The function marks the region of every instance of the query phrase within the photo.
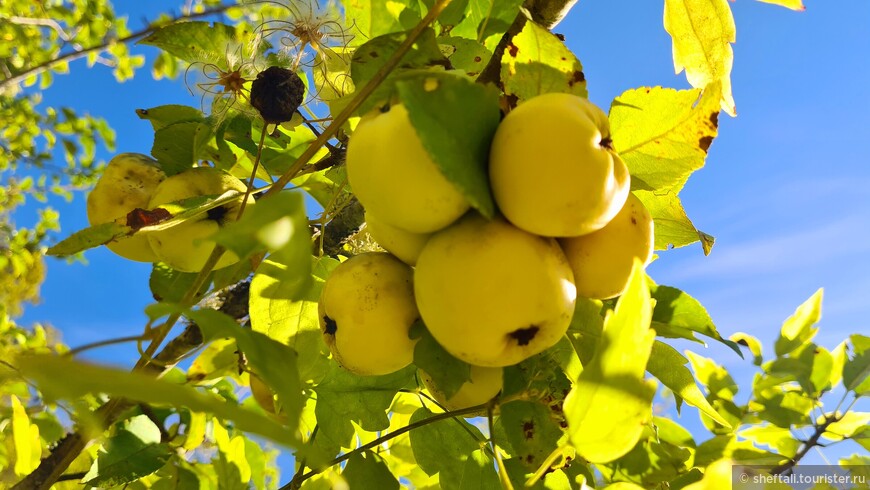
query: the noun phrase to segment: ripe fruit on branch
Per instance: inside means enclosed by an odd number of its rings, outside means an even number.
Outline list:
[[[158,184],[166,178],[158,162],[145,155],[133,153],[121,153],[112,158],[94,188],[89,194],[87,200],[87,214],[90,225],[95,225],[118,220],[126,223],[126,214],[137,208],[147,208],[151,197]],[[107,247],[115,253],[130,260],[145,262],[158,261],[156,256],[144,235],[134,235],[119,241],[107,243]]]
[[[459,189],[446,179],[428,154],[410,121],[405,107],[398,104],[391,106],[387,112],[370,114],[363,118],[350,138],[347,153],[347,167],[348,179],[357,197],[364,207],[386,224],[415,233],[428,233],[444,228],[465,213],[470,205]]]
[[[459,359],[474,365],[493,367],[513,365],[554,345],[564,334],[572,318],[576,295],[572,271],[563,253],[555,239],[537,236],[519,229],[499,218],[489,221],[476,214],[470,214],[455,224],[431,237],[418,259],[414,276],[414,288],[420,313],[431,334],[446,350]]]
[[[319,303],[319,313],[321,330],[324,339],[336,361],[351,372],[361,375],[381,375],[391,373],[403,368],[411,363],[416,342],[409,337],[409,330],[419,316],[414,297],[412,269],[392,255],[381,252],[370,252],[354,256],[335,268],[324,284]]]
[[[365,212],[366,229],[374,240],[382,247],[410,266],[415,265],[420,253],[431,235],[428,233],[424,234],[412,233],[388,224],[375,217],[372,213]]]
[[[654,224],[650,213],[639,199],[630,193],[622,209],[605,227],[592,233],[577,237],[565,238],[558,240],[572,268],[578,295],[595,299],[608,299],[622,294],[631,274],[635,256],[645,265],[652,259],[654,243]]]
[[[529,99],[510,112],[500,124],[493,139],[490,156],[490,179],[496,203],[510,222],[526,231],[545,236],[576,236],[592,232],[605,226],[621,208],[629,191],[630,178],[627,167],[611,147],[609,123],[606,114],[586,99],[571,94],[551,93]]]
[[[230,174],[218,169],[207,167],[199,167],[190,169],[165,179],[155,190],[149,204],[149,209],[161,207],[166,204],[198,196],[216,196],[232,190],[243,193],[228,203],[212,209],[197,217],[167,229],[153,232],[147,235],[152,248],[160,261],[179,271],[190,272],[199,272],[215,247],[215,243],[207,239],[226,224],[236,220],[246,189],[246,184]],[[213,269],[219,269],[237,263],[239,259],[232,251],[226,251]],[[254,198],[249,195],[246,210],[254,204]]]
[[[419,371],[421,379],[435,400],[447,410],[451,411],[463,409],[485,403],[492,399],[502,390],[504,369],[500,367],[495,368],[470,365],[470,379],[464,383],[450,398],[446,398],[443,391],[438,388],[431,377],[423,371]],[[480,414],[470,414],[465,417],[474,417]]]

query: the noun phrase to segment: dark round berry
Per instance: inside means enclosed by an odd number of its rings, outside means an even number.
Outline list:
[[[302,102],[305,88],[302,80],[294,71],[276,66],[272,66],[259,73],[252,84],[250,95],[251,105],[258,110],[260,114],[267,123],[280,123],[290,120]]]

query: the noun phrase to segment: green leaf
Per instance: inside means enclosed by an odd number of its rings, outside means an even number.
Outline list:
[[[807,393],[817,396],[833,387],[831,383],[831,375],[834,365],[834,358],[829,351],[813,343],[803,344],[786,357],[779,357],[764,367],[767,372],[775,376],[780,376],[796,380]]]
[[[665,0],[664,27],[673,39],[673,55],[676,74],[685,69],[688,82],[695,88],[703,89],[717,82],[721,82],[721,107],[731,116],[737,115],[732,93],[730,75],[733,62],[733,51],[731,45],[736,39],[736,30],[732,13],[727,0]]]
[[[453,36],[478,41],[486,45],[488,49],[493,49],[498,42],[520,12],[521,0],[453,0],[444,10],[438,18],[439,23]]]
[[[603,305],[602,301],[578,297],[575,304],[575,310],[567,334],[575,349],[582,364],[587,365],[593,357],[600,342],[604,325],[604,319],[602,315]]]
[[[433,30],[429,28],[423,32],[408,52],[403,57],[398,67],[372,96],[359,109],[360,113],[365,113],[377,105],[389,100],[392,89],[390,79],[394,80],[403,70],[422,68],[428,68],[434,66],[448,67],[449,63],[440,50]],[[375,37],[358,48],[354,53],[351,63],[351,77],[356,87],[361,87],[371,80],[374,76],[398,49],[403,42],[408,38],[408,31]]]
[[[842,415],[840,419],[830,424],[822,436],[830,441],[840,441],[844,439],[851,438],[856,434],[860,433],[870,427],[870,412],[858,412],[850,410]],[[820,418],[817,422],[817,424],[823,423],[824,418]]]
[[[476,78],[483,70],[492,56],[492,52],[483,45],[474,40],[458,37],[437,38],[442,51],[447,57],[454,69],[461,70],[467,76],[471,78]]]
[[[847,360],[844,365],[842,372],[843,384],[847,390],[854,391],[857,395],[862,396],[870,394],[870,337],[864,336],[859,334],[855,334],[849,337],[854,350],[854,356]]]
[[[474,208],[489,219],[495,214],[495,206],[489,185],[487,168],[489,155],[489,146],[500,120],[498,93],[494,88],[477,84],[468,78],[449,73],[433,73],[416,79],[397,82],[400,99],[407,109],[409,118],[425,148],[444,176],[459,188]]]
[[[548,406],[535,402],[518,400],[503,404],[499,409],[500,413],[498,422],[503,428],[506,436],[513,450],[511,454],[525,465],[527,470],[535,471],[559,445],[559,441],[563,435],[563,431],[555,421],[551,410]]]
[[[313,388],[318,397],[315,411],[319,429],[318,438],[324,436],[346,448],[354,432],[353,422],[368,431],[380,431],[390,426],[387,411],[399,389],[413,386],[414,367],[410,366],[393,374],[381,376],[358,376],[340,367],[334,362],[330,362],[328,371],[321,382]]]
[[[705,470],[703,477],[700,481],[696,482],[684,487],[684,490],[718,490],[732,487],[733,477],[733,466],[734,462],[728,459],[722,459],[722,460],[711,462]]]
[[[194,163],[198,161],[214,135],[214,129],[210,124],[199,121],[190,121],[171,124],[155,131],[154,140],[151,151],[152,156],[160,162],[162,170],[169,176],[182,172],[191,168]]]
[[[405,30],[413,28],[422,18],[421,2],[417,0],[395,0],[389,3],[376,0],[346,0],[342,2],[346,11],[349,26],[352,22],[356,30],[360,31],[362,39],[370,39],[374,37]]]
[[[83,479],[83,483],[93,486],[104,486],[108,487],[125,484],[151,474],[158,470],[169,460],[173,453],[169,446],[161,443],[160,429],[146,415],[139,415],[125,421],[123,427],[108,439],[88,472]]]
[[[342,474],[350,488],[374,488],[386,490],[398,490],[401,486],[399,482],[391,472],[381,457],[370,451],[354,454],[347,462]]]
[[[555,92],[568,93],[584,97],[588,95],[582,65],[576,57],[555,34],[529,20],[520,33],[515,36],[505,50],[501,60],[501,79],[504,83],[505,95],[514,96],[521,100],[526,100],[541,94]]]
[[[337,260],[327,257],[313,259],[311,280],[308,287],[298,296],[295,284],[284,283],[275,278],[266,268],[269,261],[260,266],[251,283],[249,308],[252,329],[293,348],[299,355],[298,363],[300,378],[306,384],[317,384],[325,375],[330,364],[329,357],[329,350],[322,338],[319,321],[318,302],[324,282],[333,269],[339,264]]]
[[[461,418],[443,420],[418,427],[410,432],[411,447],[418,465],[428,475],[439,474],[442,488],[495,489],[501,488],[492,460],[480,453],[481,441],[485,439],[478,429]],[[433,416],[432,412],[424,408],[420,408],[411,416],[410,423],[415,423]],[[469,481],[464,480],[465,475],[469,475]]]
[[[122,239],[133,233],[132,228],[123,224],[115,222],[108,222],[87,228],[74,233],[65,239],[51,247],[47,250],[46,255],[58,257],[64,257],[76,254],[82,251]]]
[[[175,104],[159,106],[148,109],[137,109],[136,113],[139,118],[150,122],[155,132],[175,123],[186,122],[205,122],[205,117],[201,111],[193,107]]]
[[[784,392],[772,388],[761,393],[756,393],[756,397],[749,403],[749,408],[755,411],[758,417],[773,424],[778,427],[788,428],[794,425],[804,425],[808,423],[808,418],[811,411],[818,403],[801,391],[788,391]]]
[[[708,150],[718,131],[718,117],[720,108],[718,86],[709,86],[702,94],[701,90],[677,90],[658,87],[644,87],[627,91],[616,98],[612,103],[609,116],[613,141],[616,150],[629,168],[632,190],[679,192],[691,173],[703,167]]]
[[[640,442],[625,455],[609,465],[600,465],[601,471],[606,481],[631,481],[641,483],[644,488],[659,488],[672,481],[681,474],[691,468],[694,451],[690,448],[673,444],[661,438],[655,438],[656,433],[650,428],[647,437],[642,438]]]
[[[456,358],[449,353],[438,343],[420,320],[413,325],[410,332],[411,337],[420,339],[414,346],[414,365],[432,378],[433,384],[443,392],[445,399],[451,398],[465,382],[470,380],[470,365]]]
[[[211,342],[193,361],[187,371],[187,380],[195,384],[206,382],[225,376],[238,377],[240,365],[238,349],[235,340],[231,339],[217,339]]]
[[[310,234],[304,203],[304,195],[300,192],[282,192],[260,200],[258,204],[246,210],[241,218],[222,227],[211,239],[233,252],[240,258],[245,258],[262,251],[272,252],[272,263],[267,268],[268,273],[278,280],[289,284],[294,284],[300,289],[306,285],[310,272]]]
[[[647,371],[689,404],[695,407],[724,427],[730,428],[730,424],[712,407],[696,384],[695,379],[690,370],[685,366],[689,361],[672,347],[657,340],[653,345],[649,361],[646,367]]]
[[[651,407],[655,389],[654,384],[646,382],[643,377],[656,333],[650,329],[652,310],[650,295],[642,265],[636,260],[631,278],[625,292],[620,298],[615,310],[605,320],[603,334],[595,355],[580,375],[565,401],[564,409],[568,424],[568,434],[579,455],[591,462],[609,462],[627,453],[639,440],[645,423],[651,419]]]
[[[731,458],[737,464],[772,465],[782,464],[787,458],[777,454],[757,448],[751,441],[745,440],[738,441],[735,434],[716,436],[700,444],[697,449],[694,463],[696,467],[703,468],[723,458]],[[718,490],[723,487],[711,487],[710,490]]]
[[[50,400],[66,399],[73,400],[86,395],[100,393],[155,404],[166,404],[190,410],[211,413],[223,419],[233,421],[238,429],[258,434],[281,444],[293,447],[297,446],[298,442],[293,431],[263,415],[244,409],[213,394],[204,393],[187,386],[177,385],[142,374],[93,365],[67,358],[49,355],[34,355],[18,359],[18,367],[24,375],[36,381],[42,393]],[[73,377],[69,376],[70,371],[77,374]]]
[[[708,313],[701,303],[686,293],[673,287],[657,285],[650,282],[651,296],[655,301],[655,307],[653,312],[652,325],[658,335],[671,338],[682,338],[700,342],[693,334],[698,333],[718,341],[727,346],[743,357],[742,353],[737,343],[731,340],[724,339],[719,333]]]
[[[732,401],[735,395],[738,391],[738,386],[727,370],[710,359],[699,355],[690,351],[685,351],[686,354],[691,364],[697,380],[702,385],[706,387],[712,397]]]
[[[682,247],[697,242],[701,240],[705,255],[710,254],[715,238],[696,229],[687,215],[677,194],[670,191],[662,193],[638,190],[633,192],[649,211],[654,220],[655,232],[655,250],[663,250]]]
[[[178,303],[187,293],[193,285],[198,275],[197,273],[189,273],[178,271],[162,263],[154,263],[152,269],[149,279],[149,284],[153,298],[157,301],[163,301],[171,303]],[[201,290],[194,299],[199,300],[208,288],[210,281],[206,281]]]
[[[248,490],[251,474],[251,468],[247,460],[245,439],[240,435],[231,437],[228,430],[217,419],[212,422],[212,434],[218,450],[217,457],[212,460],[219,482],[219,488],[229,490]]]
[[[739,437],[747,439],[758,444],[766,445],[785,457],[791,458],[796,455],[802,443],[795,438],[791,430],[770,425],[752,425],[738,432]]]
[[[729,337],[729,340],[748,348],[753,357],[753,364],[760,367],[763,361],[762,352],[762,344],[757,338],[749,334],[742,332],[737,332]]]
[[[187,312],[184,315],[197,323],[206,338],[219,338],[226,337],[235,339],[237,346],[245,355],[248,364],[254,371],[272,390],[278,398],[286,419],[285,426],[290,430],[295,430],[305,402],[297,366],[297,355],[295,351],[284,344],[274,340],[259,332],[243,328],[231,318],[217,310],[201,309]]]
[[[143,39],[138,43],[155,46],[184,61],[191,63],[213,64],[223,71],[228,71],[229,67],[227,50],[242,46],[236,41],[235,28],[224,24],[196,21],[180,23],[173,23],[158,29]]]
[[[818,329],[813,327],[821,318],[821,306],[823,294],[823,290],[819,289],[806,301],[796,309],[795,313],[791,316],[783,323],[780,334],[775,343],[775,352],[778,357],[788,354],[795,350],[799,347],[808,343],[817,333]]]
[[[13,456],[15,474],[21,476],[31,473],[39,464],[41,457],[41,449],[39,428],[31,422],[24,407],[16,395],[10,395],[12,414],[12,444],[15,452]]]

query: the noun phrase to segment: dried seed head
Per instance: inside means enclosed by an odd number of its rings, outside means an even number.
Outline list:
[[[279,123],[289,121],[297,110],[303,99],[305,90],[304,83],[294,71],[276,66],[272,66],[259,73],[252,84],[250,94],[250,104],[258,110],[260,114],[267,123]]]

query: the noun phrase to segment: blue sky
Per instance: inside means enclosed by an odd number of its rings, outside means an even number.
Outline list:
[[[685,208],[697,227],[717,238],[713,253],[706,258],[698,245],[662,253],[648,271],[658,283],[679,287],[701,300],[724,335],[743,330],[760,338],[770,352],[781,322],[819,287],[826,288],[819,343],[831,349],[851,332],[870,332],[870,172],[865,145],[870,142],[870,62],[870,3],[863,0],[807,0],[807,12],[800,13],[750,0],[731,2],[738,30],[732,79],[739,117],[721,116],[719,138],[712,144],[706,167],[692,176],[681,195]],[[614,97],[631,88],[658,85],[688,89],[684,75],[674,75],[670,39],[662,27],[662,2],[627,0],[582,0],[558,28],[584,65],[591,100],[606,109]],[[150,265],[130,263],[102,248],[86,252],[87,265],[50,260],[40,305],[27,308],[22,322],[45,321],[59,329],[69,346],[141,332],[145,319],[142,308],[151,301],[147,283]],[[117,152],[149,153],[153,134],[149,124],[137,118],[133,110],[171,103],[200,104],[179,81],[152,81],[144,69],[131,81],[118,86],[108,68],[98,66],[89,71],[80,60],[45,93],[43,105],[67,106],[106,118],[117,133]],[[61,210],[62,236],[86,226],[84,195],[78,194],[72,203],[51,202]],[[131,26],[138,29],[142,15],[173,7],[177,1],[143,2],[115,1],[117,11],[129,13]],[[725,348],[693,349],[747,375],[747,364]],[[125,364],[136,355],[133,345],[95,353],[98,359]],[[26,225],[33,215],[30,207],[15,218]],[[852,447],[825,451],[833,457],[856,449]],[[153,56],[151,48],[139,47],[133,51]]]

